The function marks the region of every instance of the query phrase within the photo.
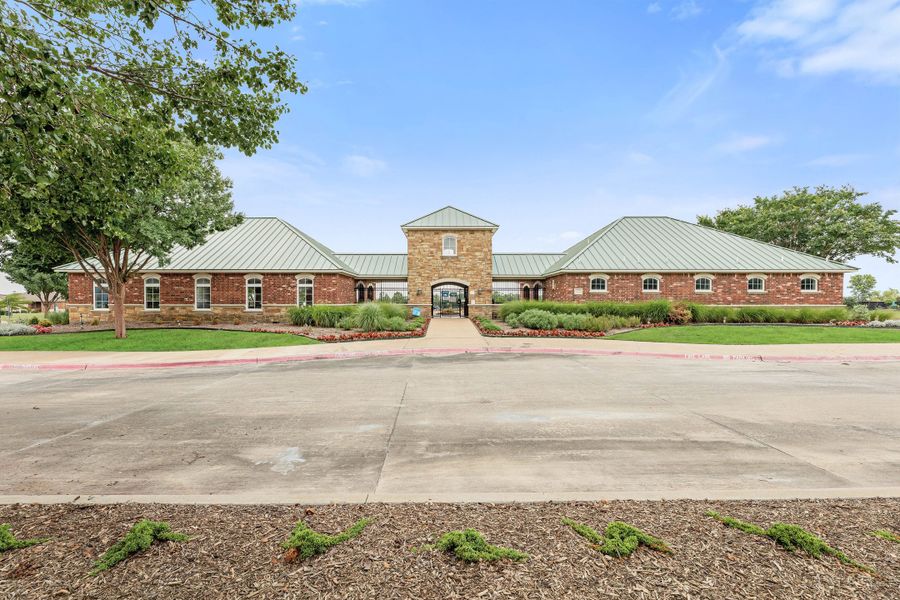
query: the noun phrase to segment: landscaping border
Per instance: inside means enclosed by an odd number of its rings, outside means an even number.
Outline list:
[[[295,335],[305,337],[325,343],[338,343],[362,341],[385,340],[420,338],[425,336],[428,330],[431,318],[425,318],[423,325],[418,329],[410,331],[389,331],[355,332],[340,334],[316,336],[293,331],[281,330],[273,330],[262,328],[252,328],[248,331],[258,333],[269,333]]]

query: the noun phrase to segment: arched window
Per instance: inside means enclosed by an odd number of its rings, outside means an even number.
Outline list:
[[[708,277],[703,276],[695,278],[695,292],[712,292],[712,279]]]
[[[608,279],[606,276],[596,275],[590,277],[590,291],[596,293],[602,293],[608,291]]]
[[[818,283],[819,277],[816,275],[809,274],[801,275],[800,284],[801,292],[818,292]]]
[[[749,277],[747,281],[747,288],[748,292],[765,292],[765,279],[761,277],[755,276],[753,277]]]
[[[154,276],[144,278],[144,310],[159,310],[160,306],[160,279]]]
[[[528,285],[524,285],[522,288],[522,299],[525,300],[530,300],[531,298],[531,291]]]
[[[259,277],[248,277],[246,280],[246,310],[262,310],[262,279]]]
[[[374,301],[375,297],[375,287],[372,283],[367,287],[366,294],[366,300],[372,302],[370,301]]]
[[[442,256],[457,256],[457,239],[455,235],[444,235],[442,243]]]
[[[99,282],[95,281],[93,289],[93,310],[109,310],[109,295],[108,288],[105,282]]]
[[[356,285],[356,303],[363,303],[365,300],[366,289],[363,283],[361,282]]]
[[[195,280],[195,310],[211,310],[211,279],[207,277],[197,277]]]
[[[533,296],[535,300],[542,301],[543,299],[543,291],[544,293],[543,287],[540,283],[534,284],[533,292]]]
[[[645,292],[651,293],[660,291],[660,281],[659,277],[651,275],[646,275],[642,277],[642,291]]]
[[[297,278],[297,302],[299,306],[309,305],[313,305],[313,278]]]

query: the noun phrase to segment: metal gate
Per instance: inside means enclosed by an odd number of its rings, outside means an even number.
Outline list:
[[[444,283],[432,286],[432,317],[437,318],[459,318],[468,316],[468,287],[462,284]]]

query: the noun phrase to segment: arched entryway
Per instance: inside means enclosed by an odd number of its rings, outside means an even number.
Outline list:
[[[458,317],[468,317],[468,286],[460,283],[451,283],[445,282],[432,285],[432,316],[436,318]]]

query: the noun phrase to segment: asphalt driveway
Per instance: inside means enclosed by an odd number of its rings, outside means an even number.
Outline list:
[[[620,357],[511,355],[463,355],[446,357],[413,356],[314,363],[223,368],[78,372],[0,372],[0,502],[27,496],[246,502],[302,502],[400,500],[525,500],[547,498],[761,497],[847,495],[900,495],[900,366],[896,363],[804,364],[662,360]]]

